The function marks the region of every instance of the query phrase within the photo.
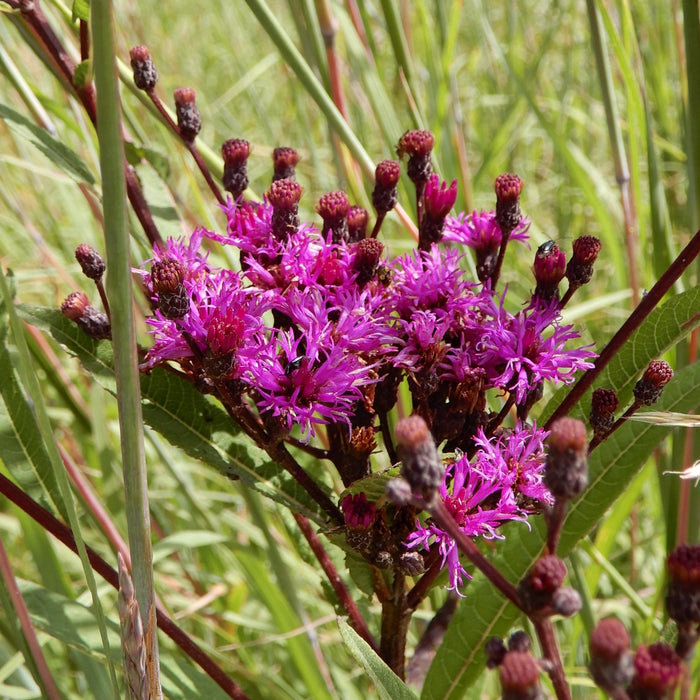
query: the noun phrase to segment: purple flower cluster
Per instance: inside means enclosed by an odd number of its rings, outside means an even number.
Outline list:
[[[387,425],[386,416],[397,401],[399,385],[405,380],[413,401],[413,412],[424,418],[437,443],[456,456],[449,464],[440,495],[468,536],[498,537],[497,528],[506,520],[522,520],[552,500],[542,481],[544,433],[524,420],[545,383],[570,383],[576,371],[590,367],[591,349],[567,347],[579,334],[560,321],[560,305],[555,295],[549,302],[537,297],[515,314],[506,309],[506,292],[491,288],[502,260],[502,236],[495,212],[477,212],[456,217],[446,216],[456,196],[456,183],[448,186],[433,175],[428,179],[426,211],[431,235],[412,253],[389,259],[383,245],[352,222],[367,222],[367,215],[350,217],[351,208],[343,192],[328,193],[317,206],[324,225],[299,222],[297,205],[302,190],[294,180],[277,180],[262,204],[230,199],[223,208],[229,222],[225,235],[198,228],[187,241],[169,241],[139,272],[152,301],[153,315],[147,320],[154,341],[142,364],[146,372],[162,364],[174,365],[201,389],[254,410],[263,430],[278,439],[297,436],[306,443],[324,426],[328,450],[346,485],[370,473],[369,457],[376,444],[370,435]],[[458,588],[466,575],[451,537],[429,522],[404,535],[398,550],[437,547],[450,572],[450,588]],[[204,242],[237,248],[241,271],[213,267],[203,249]],[[513,429],[501,428],[488,404],[504,397],[516,408],[520,420]],[[479,281],[468,279],[463,252],[449,245],[466,244],[476,256]],[[509,231],[509,240],[527,242],[528,220],[524,218]]]

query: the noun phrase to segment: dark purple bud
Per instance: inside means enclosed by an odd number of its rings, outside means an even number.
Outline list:
[[[496,668],[500,665],[508,650],[501,638],[495,636],[488,639],[485,645],[485,651],[487,658],[486,666],[490,669]]]
[[[669,645],[659,642],[648,646],[640,645],[635,653],[634,664],[635,673],[628,691],[629,697],[633,700],[664,700],[669,697],[670,692],[677,687],[683,674],[683,665],[682,660]]]
[[[522,218],[520,210],[519,198],[523,188],[523,182],[518,175],[510,173],[505,173],[500,175],[496,178],[494,187],[497,199],[496,210],[496,221],[504,235],[509,236],[511,231],[518,226]]]
[[[179,88],[174,91],[174,99],[178,125],[182,138],[188,142],[193,142],[201,129],[202,122],[200,113],[196,105],[196,94],[194,89],[186,87]]]
[[[599,622],[591,634],[590,641],[590,664],[589,668],[594,681],[600,687],[608,692],[624,688],[629,684],[634,674],[634,664],[632,655],[630,651],[630,637],[623,624],[616,618],[605,618]]]
[[[375,209],[378,214],[385,214],[396,206],[397,202],[397,186],[400,176],[400,164],[392,160],[384,160],[377,165],[375,171],[375,185],[372,196],[372,202]]]
[[[689,623],[700,624],[700,545],[681,545],[673,550],[668,556],[667,565],[669,584],[666,599],[666,605],[668,616],[679,624]]]
[[[105,271],[105,263],[102,257],[92,247],[85,243],[76,247],[75,256],[81,267],[83,274],[90,279],[97,281],[101,279]]]
[[[355,257],[353,265],[353,269],[358,272],[357,282],[358,286],[363,287],[373,278],[377,270],[384,248],[383,244],[379,240],[372,238],[360,240],[355,247]]]
[[[111,339],[111,326],[107,315],[103,312],[90,305],[87,296],[82,292],[74,292],[68,296],[61,306],[61,310],[62,314],[75,323],[90,337],[94,339]]]
[[[636,384],[633,391],[636,401],[643,405],[652,405],[659,399],[663,391],[663,387],[673,378],[673,371],[668,363],[664,361],[651,361],[642,378]]]
[[[524,630],[517,630],[509,637],[508,644],[508,650],[511,651],[528,652],[531,648],[531,640],[529,635]]]
[[[299,161],[299,156],[296,150],[290,147],[276,147],[273,152],[273,176],[272,181],[287,179],[294,179],[296,174],[295,169]]]
[[[341,190],[326,193],[320,199],[316,207],[316,210],[323,220],[323,224],[322,235],[325,237],[332,230],[332,241],[335,243],[348,240],[348,236],[347,217],[350,206],[347,194]]]
[[[228,140],[222,145],[221,150],[224,162],[224,166],[222,182],[225,190],[229,192],[233,195],[234,199],[238,199],[248,186],[249,182],[247,171],[247,160],[250,154],[250,143],[246,140],[237,138]]]
[[[530,652],[523,652],[513,651],[507,653],[498,668],[501,683],[503,700],[538,700],[543,697],[539,682],[539,665]]]
[[[594,263],[597,258],[601,248],[601,243],[599,239],[593,236],[583,236],[576,239],[573,244],[573,254],[566,267],[566,276],[572,289],[577,289],[591,280],[593,273]]]
[[[276,240],[285,241],[299,229],[298,205],[302,194],[302,187],[295,180],[283,179],[272,183],[270,188],[266,195],[273,208],[272,221],[272,230]]]
[[[414,492],[422,495],[425,500],[429,503],[433,500],[442,482],[445,470],[444,465],[437,451],[434,440],[423,418],[417,415],[413,415],[399,421],[395,429],[395,437],[397,445],[397,453],[402,462],[402,469],[401,474],[410,485]]]
[[[158,75],[147,47],[145,46],[136,46],[130,50],[130,59],[135,85],[139,89],[149,92],[154,89],[158,79]]]
[[[589,421],[596,438],[601,439],[608,435],[615,421],[614,414],[618,407],[619,400],[615,391],[610,389],[600,388],[593,391],[591,411]]]
[[[421,191],[432,171],[431,154],[434,144],[434,136],[429,130],[409,130],[400,138],[396,153],[401,158],[408,156],[407,174],[416,187]]]
[[[347,216],[348,239],[348,243],[354,243],[365,239],[368,222],[368,212],[362,207],[354,205],[349,208]]]
[[[555,555],[544,555],[537,561],[519,585],[519,591],[523,607],[529,614],[551,608],[553,595],[559,589],[567,574],[566,567],[563,561]]]
[[[557,499],[572,499],[584,490],[588,482],[587,442],[585,426],[583,422],[573,418],[565,417],[557,420],[552,424],[550,434],[547,440],[548,452],[546,460],[544,482]]]

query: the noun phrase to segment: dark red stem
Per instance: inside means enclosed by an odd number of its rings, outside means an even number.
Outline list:
[[[333,563],[307,518],[300,514],[294,512],[294,518],[315,555],[348,616],[351,626],[370,646],[374,651],[378,653],[377,645],[367,626],[366,622],[337,571]]]

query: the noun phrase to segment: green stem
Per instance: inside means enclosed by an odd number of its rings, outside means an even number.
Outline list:
[[[97,130],[100,147],[100,165],[102,178],[107,264],[107,294],[110,304],[122,456],[127,520],[134,586],[144,629],[151,698],[161,698],[152,561],[149,512],[138,363],[134,324],[124,166],[125,160],[121,132],[120,106],[115,61],[113,15],[110,0],[95,0],[91,5],[91,25],[94,47],[94,64],[97,106]]]

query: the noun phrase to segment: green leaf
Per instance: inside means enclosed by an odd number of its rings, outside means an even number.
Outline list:
[[[30,142],[44,154],[55,165],[77,182],[93,185],[95,180],[87,165],[78,155],[61,141],[51,136],[43,129],[35,125],[22,115],[6,105],[0,103],[0,116],[6,123],[11,131],[20,137]]]
[[[149,375],[141,375],[141,386],[144,422],[187,454],[208,464],[229,478],[239,478],[266,496],[322,524],[326,521],[317,505],[291,476],[273,461],[244,434],[240,432],[226,412],[214,401],[198,392],[191,384],[164,370],[156,369]],[[26,321],[50,333],[56,341],[72,354],[76,355],[97,380],[110,392],[115,392],[111,342],[92,340],[57,310],[19,305],[18,312]]]
[[[477,573],[465,591],[467,596],[458,608],[428,673],[421,698],[425,700],[456,700],[463,697],[466,691],[483,671],[485,659],[482,648],[491,635],[503,636],[521,615],[512,604],[506,602],[489,581]],[[591,454],[589,462],[589,486],[582,496],[571,505],[563,527],[558,554],[563,557],[596,525],[645,463],[654,448],[671,432],[671,428],[629,421]],[[532,531],[528,531],[523,523],[513,523],[502,530],[505,539],[498,547],[492,563],[512,582],[517,583],[544,549],[546,531],[542,518],[531,521]],[[696,412],[700,403],[700,362],[680,370],[666,389],[656,406],[659,411]]]
[[[416,700],[417,696],[380,658],[371,648],[343,619],[339,618],[338,622],[339,630],[345,644],[357,662],[361,665],[372,680],[379,695],[386,700]]]
[[[75,22],[76,20],[89,21],[89,17],[90,5],[89,0],[74,0],[72,7],[72,21]]]
[[[672,297],[662,305],[654,309],[606,367],[593,385],[572,410],[570,415],[581,419],[590,411],[590,398],[593,390],[600,387],[616,390],[622,407],[631,399],[634,385],[650,362],[664,354],[700,324],[700,287],[696,287]],[[538,423],[544,423],[571,388],[564,386],[557,390],[538,419]]]
[[[75,69],[73,77],[73,84],[78,89],[84,88],[89,82],[91,78],[91,62],[89,59],[81,62]]]

